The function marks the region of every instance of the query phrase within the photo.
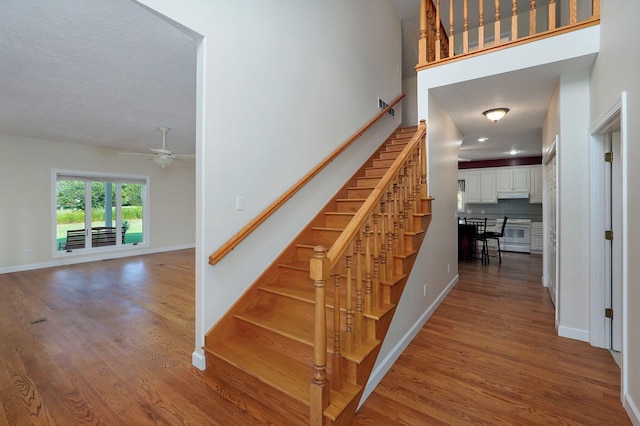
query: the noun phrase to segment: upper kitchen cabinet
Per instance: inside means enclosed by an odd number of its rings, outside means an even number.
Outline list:
[[[530,171],[529,167],[521,167],[513,168],[508,167],[499,169],[496,173],[497,187],[497,192],[507,193],[511,192],[516,193],[529,193],[531,188],[530,185]]]
[[[542,170],[542,166],[533,166],[530,168],[531,178],[531,184],[530,203],[543,203],[543,187]]]
[[[468,170],[465,174],[465,181],[466,203],[497,203],[496,178],[496,170]]]

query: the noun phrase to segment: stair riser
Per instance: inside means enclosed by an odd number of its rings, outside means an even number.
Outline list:
[[[357,178],[357,186],[360,187],[372,188],[376,186],[377,184],[381,179],[382,178],[368,178],[365,177],[361,178]]]
[[[387,145],[384,152],[393,152],[396,154],[396,158],[405,147],[407,143],[399,143],[397,144],[393,144]]]
[[[372,192],[373,188],[350,188],[347,192],[347,194],[348,198],[359,199],[366,199],[369,195]]]
[[[349,223],[353,218],[354,214],[325,214],[325,223],[327,227],[344,229]]]
[[[365,170],[365,176],[368,177],[382,177],[386,173],[388,169],[386,168],[371,168]]]
[[[314,243],[321,244],[326,245],[324,246],[330,247],[336,240],[342,232],[342,230],[314,229],[313,228],[312,235]]]
[[[389,158],[387,159],[381,159],[373,160],[373,167],[388,167],[394,162],[395,158]]]
[[[272,387],[265,384],[260,380],[230,364],[226,361],[208,352],[206,354],[207,366],[207,370],[221,380],[250,395],[255,395],[259,397],[261,403],[274,412],[280,418],[288,419],[292,424],[301,425],[306,425],[309,421],[309,406],[283,393]],[[312,375],[312,368],[309,373]]]
[[[337,212],[352,212],[354,213],[358,211],[363,204],[365,200],[337,200]]]
[[[310,277],[310,273],[309,270],[302,270],[284,267],[279,268],[278,276],[279,280],[290,282],[300,282],[300,285],[309,285],[313,286],[313,282]]]
[[[384,151],[386,152],[381,152],[379,156],[379,159],[383,160],[386,159],[393,159],[395,160],[398,156],[399,152],[391,151]]]

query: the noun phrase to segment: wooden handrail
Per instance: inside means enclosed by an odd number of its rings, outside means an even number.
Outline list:
[[[406,96],[403,93],[383,109],[339,147],[296,183],[237,233],[232,237],[217,250],[209,256],[209,264],[214,265],[218,262],[238,245],[250,234],[264,222],[287,201],[291,198],[303,187],[321,171],[345,150],[350,146],[382,117],[392,108]]]
[[[537,5],[536,0],[531,0],[527,11],[529,19],[528,34],[521,37],[518,33],[518,9],[516,0],[511,0],[511,19],[506,21],[508,36],[507,40],[502,39],[500,10],[501,0],[494,0],[493,12],[494,20],[491,24],[485,22],[484,0],[474,0],[478,6],[478,18],[477,37],[473,38],[477,48],[470,49],[468,18],[468,0],[464,0],[462,7],[463,20],[462,43],[462,51],[456,53],[454,46],[454,9],[453,0],[449,0],[449,34],[440,34],[441,23],[441,0],[425,0],[421,2],[420,21],[420,39],[418,45],[419,52],[417,70],[450,62],[459,58],[494,51],[500,47],[511,47],[521,44],[560,34],[567,31],[580,29],[599,22],[600,14],[600,0],[591,0],[591,17],[582,22],[578,22],[578,5],[577,0],[569,0],[569,8],[568,23],[560,27],[563,31],[558,33],[556,23],[556,0],[549,0],[546,14],[548,23],[547,28],[542,31],[538,32],[536,26],[538,9],[542,7]],[[485,43],[485,28],[494,27],[493,42]],[[448,36],[448,49],[437,41]]]
[[[376,206],[385,191],[400,168],[408,158],[415,147],[419,144],[426,132],[426,122],[422,120],[416,132],[400,155],[399,155],[379,182],[347,226],[336,240],[327,254],[330,261],[330,270],[334,269],[341,257],[346,251],[348,247],[348,243],[354,239],[357,232],[361,229],[368,217]]]

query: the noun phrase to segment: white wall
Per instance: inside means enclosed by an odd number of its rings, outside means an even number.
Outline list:
[[[110,258],[126,254],[131,255],[193,246],[195,242],[195,167],[192,161],[176,161],[169,167],[162,169],[153,162],[139,157],[127,157],[118,155],[116,151],[83,145],[41,140],[0,134],[0,165],[5,181],[0,187],[0,198],[3,204],[0,214],[0,233],[3,239],[0,249],[0,272],[6,272],[52,266],[99,258]],[[52,174],[53,169],[149,176],[150,205],[145,213],[149,214],[150,224],[150,245],[146,247],[128,247],[96,256],[92,254],[81,256],[73,255],[53,258],[53,242],[52,217],[53,213]],[[31,256],[22,255],[25,249],[31,249]]]
[[[403,79],[402,83],[403,93],[406,95],[404,99],[403,106],[404,107],[403,112],[402,123],[403,127],[409,127],[417,125],[419,123],[417,106],[418,103],[417,98],[418,91],[417,90],[417,77],[413,77],[409,78]]]
[[[614,2],[602,2],[601,11],[601,51],[592,69],[591,80],[591,117],[594,121],[623,91],[627,91],[627,147],[626,158],[621,159],[627,164],[625,179],[628,184],[626,193],[627,203],[623,205],[623,216],[627,219],[623,237],[626,242],[626,269],[625,274],[628,281],[627,300],[624,310],[628,316],[626,324],[626,351],[627,355],[625,364],[626,382],[623,389],[625,406],[635,424],[640,424],[640,339],[640,309],[640,262],[640,224],[635,218],[640,210],[640,198],[639,194],[640,170],[636,165],[640,160],[640,122],[637,118],[640,114],[640,80],[637,72],[640,67],[640,53],[637,48],[640,43],[640,32],[631,30],[637,26],[635,22],[640,13],[640,3],[635,0],[619,0]]]
[[[585,341],[589,341],[589,270],[584,264],[589,257],[589,213],[590,204],[589,193],[589,145],[588,130],[590,121],[589,116],[589,70],[564,74],[560,77],[559,90],[559,106],[560,126],[559,141],[557,147],[558,174],[557,178],[558,206],[559,217],[557,226],[558,272],[558,288],[560,305],[558,315],[558,335]]]
[[[143,3],[204,36],[199,51],[198,151],[199,209],[203,220],[198,224],[197,261],[197,288],[195,364],[203,368],[202,349],[204,335],[274,258],[393,129],[401,124],[402,108],[397,108],[396,118],[385,117],[381,125],[366,134],[361,144],[333,163],[282,209],[216,265],[208,265],[205,259],[376,114],[378,96],[388,102],[401,94],[400,24],[389,1],[377,0],[294,2],[283,0],[264,2],[241,0],[223,3],[200,0],[179,3],[171,0],[144,0]],[[245,211],[235,211],[235,196],[245,196]]]

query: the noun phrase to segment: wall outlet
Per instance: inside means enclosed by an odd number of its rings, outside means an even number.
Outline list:
[[[32,251],[30,250],[32,249],[26,249],[23,251],[23,255],[26,256],[31,256]]]
[[[423,293],[425,298],[427,295],[427,284],[424,284],[424,288]]]
[[[237,196],[236,199],[236,210],[239,211],[244,210],[245,204],[245,198],[241,196]]]

